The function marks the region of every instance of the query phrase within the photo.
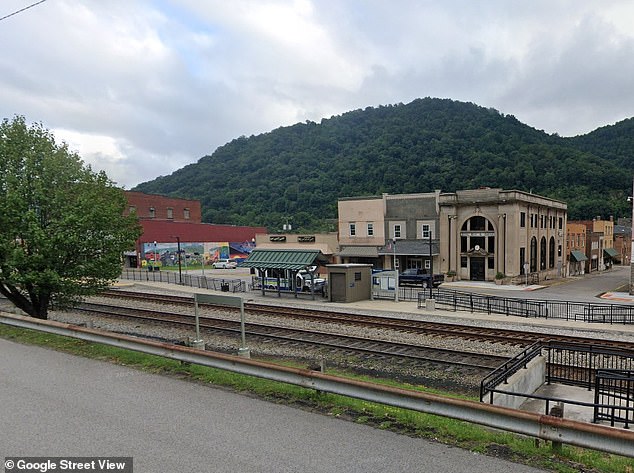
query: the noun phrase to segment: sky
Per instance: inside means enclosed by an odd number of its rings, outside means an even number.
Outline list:
[[[356,109],[408,102],[423,97],[447,98],[494,108],[535,128],[564,136],[575,136],[634,116],[634,2],[627,0],[230,0],[48,0],[0,21],[0,119],[23,115],[27,121],[41,123],[95,170],[103,170],[120,186],[128,189],[191,164],[237,137],[255,135],[307,120],[316,122]],[[0,18],[34,4],[37,0],[1,0]]]

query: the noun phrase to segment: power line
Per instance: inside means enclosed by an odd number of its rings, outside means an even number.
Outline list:
[[[24,11],[40,4],[45,2],[47,0],[41,0],[21,9],[0,18],[0,21],[4,20],[8,18]]]

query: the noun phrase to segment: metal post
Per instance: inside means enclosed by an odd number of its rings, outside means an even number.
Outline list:
[[[393,255],[394,265],[393,263],[395,274],[395,299],[394,297],[395,302],[399,302],[399,270],[397,266],[396,247],[396,237],[394,237],[393,240]]]
[[[238,351],[238,355],[246,358],[250,358],[250,349],[246,346],[245,323],[244,301],[240,296],[240,313],[241,335],[241,346]]]
[[[177,242],[178,259],[179,277],[179,284],[182,285],[182,278],[181,259],[181,252],[180,237],[176,236]]]
[[[429,247],[430,269],[429,291],[429,299],[433,298],[433,264],[432,243],[432,231],[431,226],[430,224],[429,237]]]

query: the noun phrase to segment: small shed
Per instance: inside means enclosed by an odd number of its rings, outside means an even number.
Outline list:
[[[238,265],[242,267],[257,269],[258,276],[254,277],[254,282],[261,288],[263,297],[267,288],[276,290],[278,297],[284,292],[294,293],[296,297],[301,288],[297,287],[297,274],[302,271],[307,275],[310,282],[310,293],[315,299],[316,275],[319,265],[325,263],[329,260],[318,250],[303,250],[259,249],[255,248],[246,260]]]
[[[330,302],[352,302],[364,300],[368,300],[372,298],[372,264],[350,264],[330,264],[326,265],[329,272],[329,298]]]

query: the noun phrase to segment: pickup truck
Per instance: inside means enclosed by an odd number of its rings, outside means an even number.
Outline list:
[[[433,286],[436,287],[444,282],[444,274],[433,274],[433,276],[423,269],[419,268],[410,268],[399,274],[399,286],[412,285],[422,286],[424,288],[429,287],[430,282],[433,282]]]

